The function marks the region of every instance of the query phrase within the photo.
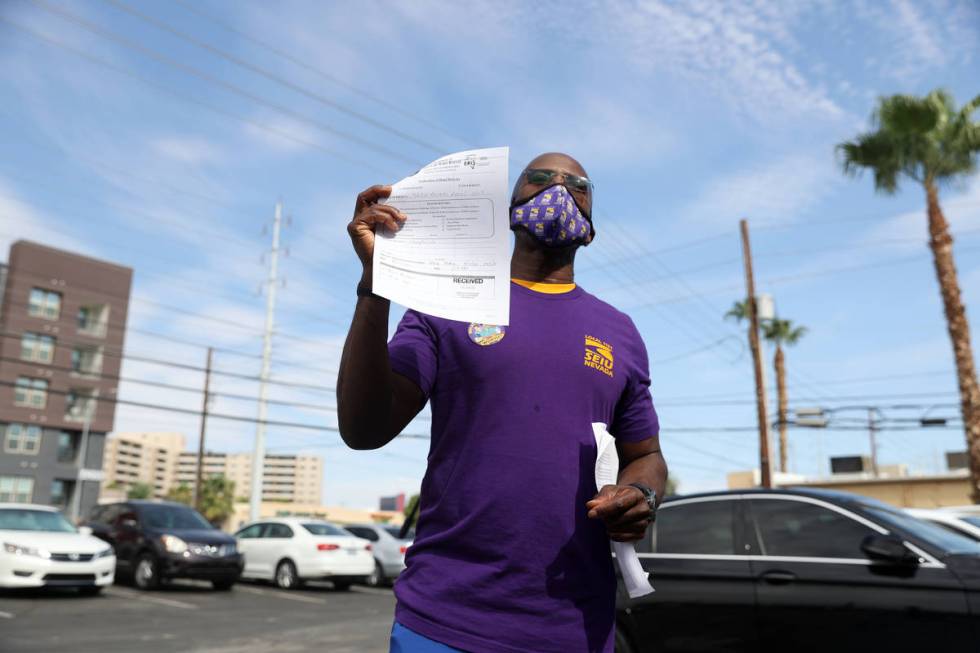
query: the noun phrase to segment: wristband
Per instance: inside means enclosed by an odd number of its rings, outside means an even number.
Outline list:
[[[358,283],[356,290],[356,294],[358,298],[363,297],[372,297],[381,298],[373,292],[372,288],[365,285]]]

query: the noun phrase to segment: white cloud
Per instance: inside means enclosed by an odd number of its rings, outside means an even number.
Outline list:
[[[189,137],[170,136],[155,139],[150,141],[151,150],[162,156],[183,164],[197,165],[207,163],[218,163],[226,158],[223,150],[210,141],[201,138]]]
[[[716,178],[697,192],[698,197],[680,211],[683,220],[702,224],[731,225],[739,216],[769,223],[785,223],[795,221],[818,200],[827,195],[839,181],[839,176],[830,157],[820,157],[809,154],[791,154],[751,169]]]
[[[98,256],[97,250],[86,242],[75,238],[65,233],[59,222],[33,206],[16,191],[12,183],[0,177],[0,256],[5,257],[10,245],[17,240],[30,240],[63,249]]]

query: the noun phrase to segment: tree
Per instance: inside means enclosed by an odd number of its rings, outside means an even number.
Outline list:
[[[149,484],[141,482],[135,482],[129,486],[126,495],[128,499],[147,499],[152,497],[154,487]]]
[[[177,486],[171,488],[167,493],[165,497],[168,500],[189,505],[193,505],[193,489],[186,483],[182,482]]]
[[[980,504],[980,393],[966,312],[962,301],[952,248],[953,240],[939,202],[939,188],[963,180],[976,171],[980,140],[980,122],[973,120],[973,114],[980,106],[980,95],[957,111],[952,97],[944,90],[935,90],[924,97],[901,95],[880,98],[871,120],[873,129],[837,146],[844,173],[856,177],[865,169],[872,170],[875,190],[890,195],[898,190],[900,179],[909,179],[923,188],[926,198],[929,241],[955,361],[971,478],[972,500]]]
[[[776,318],[763,321],[762,326],[763,335],[767,341],[775,344],[774,366],[777,384],[778,417],[779,429],[779,472],[787,472],[788,445],[787,432],[787,415],[788,401],[786,385],[786,369],[783,345],[791,346],[797,343],[806,332],[806,327],[794,327],[790,321]]]
[[[417,522],[418,515],[417,512],[417,506],[419,499],[419,494],[413,494],[405,505],[403,512],[405,516],[406,520],[410,520],[410,528],[414,528]]]
[[[202,484],[199,512],[212,524],[220,524],[233,514],[235,498],[234,491],[235,483],[220,474],[206,477]],[[173,488],[166,495],[167,499],[194,507],[194,495],[193,488],[184,482]]]
[[[669,476],[666,482],[665,489],[665,496],[671,496],[676,495],[680,484],[673,476]]]

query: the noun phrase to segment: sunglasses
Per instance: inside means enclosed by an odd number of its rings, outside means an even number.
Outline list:
[[[561,176],[564,180],[564,184],[569,190],[579,192],[591,194],[594,188],[593,182],[587,178],[567,173],[545,169],[525,169],[524,175],[528,183],[534,185],[551,185],[553,181],[557,176]]]

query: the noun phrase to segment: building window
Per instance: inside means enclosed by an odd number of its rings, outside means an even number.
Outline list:
[[[63,431],[58,434],[57,461],[63,463],[74,463],[77,451],[77,444],[75,435],[70,432]]]
[[[101,373],[103,357],[102,347],[76,347],[72,349],[71,358],[71,367],[73,372],[86,375],[97,375]]]
[[[109,307],[106,305],[86,305],[80,307],[78,312],[77,321],[78,332],[85,335],[96,337],[105,337],[108,325]]]
[[[28,407],[41,409],[45,408],[48,385],[48,381],[41,379],[37,379],[25,377],[18,377],[15,384],[15,393],[14,402],[16,406]]]
[[[8,453],[30,455],[36,455],[39,449],[41,434],[41,427],[34,425],[28,425],[17,423],[12,423],[5,426],[4,451]]]
[[[34,479],[29,477],[9,476],[0,476],[0,502],[30,503],[32,498]]]
[[[95,391],[91,389],[72,389],[67,393],[66,400],[66,420],[82,421],[94,419],[96,408],[96,404]]]
[[[66,508],[68,504],[68,500],[70,496],[73,485],[71,481],[56,479],[52,481],[50,500],[50,505],[61,508]]]
[[[22,334],[21,345],[21,359],[27,361],[32,361],[42,363],[48,363],[52,362],[55,343],[55,339],[51,336],[28,332]]]
[[[39,288],[33,288],[30,293],[29,297],[28,310],[29,315],[57,321],[60,315],[61,297],[60,293]]]

